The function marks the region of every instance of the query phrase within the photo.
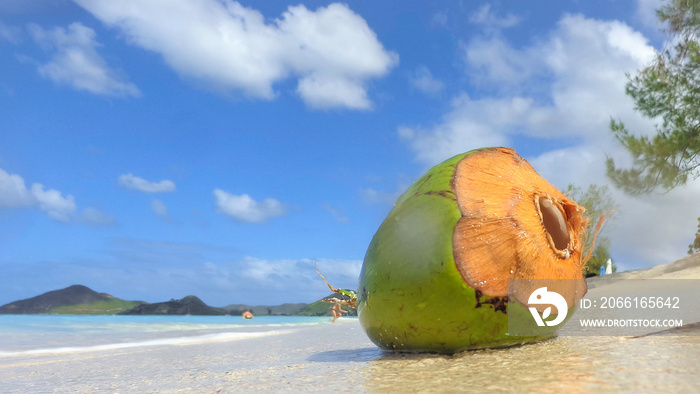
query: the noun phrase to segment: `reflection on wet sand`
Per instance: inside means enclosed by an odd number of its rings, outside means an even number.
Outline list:
[[[532,344],[507,349],[470,351],[451,356],[423,354],[384,353],[375,360],[368,363],[368,368],[364,372],[365,388],[370,391],[401,390],[421,391],[439,388],[443,390],[451,389],[469,391],[495,390],[509,392],[535,391],[556,392],[611,391],[650,391],[659,392],[695,390],[700,384],[700,336],[647,336],[636,338],[612,337],[563,337]]]

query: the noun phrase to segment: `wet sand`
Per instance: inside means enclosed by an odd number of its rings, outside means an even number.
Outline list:
[[[470,351],[451,356],[428,354],[405,354],[379,351],[365,336],[357,320],[346,318],[335,324],[307,327],[272,336],[226,341],[72,354],[36,355],[0,360],[0,380],[3,392],[175,392],[299,391],[382,392],[428,390],[473,392],[487,390],[499,392],[529,391],[574,393],[594,390],[605,392],[693,392],[700,384],[700,336],[674,336],[654,335],[637,338],[607,337],[561,337],[538,343],[506,349]]]

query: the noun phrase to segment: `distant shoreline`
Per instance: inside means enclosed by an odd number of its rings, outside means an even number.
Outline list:
[[[253,306],[241,304],[231,304],[221,308],[209,306],[195,296],[189,296],[179,299],[156,303],[149,303],[142,301],[127,301],[105,293],[99,293],[83,285],[73,285],[66,288],[47,292],[31,298],[16,301],[0,306],[0,314],[26,314],[85,315],[112,315],[116,314],[137,315],[196,315],[211,316],[224,315],[239,316],[248,310],[255,316],[330,316],[331,305],[320,300],[314,302],[310,304],[302,303],[287,303],[279,305],[261,305]],[[356,315],[356,310],[350,309],[350,315]],[[323,299],[335,296],[331,294]]]

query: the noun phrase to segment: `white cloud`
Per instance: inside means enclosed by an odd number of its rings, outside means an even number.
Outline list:
[[[475,36],[469,43],[462,46],[462,53],[463,59],[467,66],[466,70],[472,85],[479,87],[486,86],[492,89],[500,84],[507,84],[507,89],[512,91],[513,87],[522,83],[540,70],[534,66],[537,62],[538,53],[534,53],[533,49],[527,50],[516,50],[502,36]]]
[[[30,191],[28,190],[22,177],[15,174],[10,174],[1,169],[0,170],[0,207],[9,208],[17,208],[30,206],[36,203]]]
[[[91,207],[86,207],[81,213],[81,218],[83,223],[89,226],[96,227],[109,227],[117,225],[117,220],[112,216],[96,209]]]
[[[20,29],[10,26],[5,25],[1,20],[0,23],[0,44],[2,41],[6,41],[12,44],[17,44],[20,40]]]
[[[321,208],[326,211],[330,213],[331,215],[337,222],[342,223],[349,223],[350,219],[342,213],[343,210],[339,208],[334,207],[329,204],[326,203],[321,205]]]
[[[512,145],[515,136],[529,137],[533,144],[540,140],[550,142],[559,138],[577,141],[577,145],[550,151],[528,159],[543,177],[559,188],[566,188],[569,182],[585,188],[588,184],[609,185],[605,172],[605,154],[613,156],[617,163],[629,163],[629,155],[614,139],[609,130],[610,118],[620,118],[635,133],[646,135],[654,133],[653,123],[635,112],[632,100],[625,95],[626,72],[634,73],[653,58],[654,50],[642,35],[621,22],[595,20],[573,15],[563,17],[548,38],[523,48],[515,48],[502,37],[476,37],[464,46],[466,72],[478,81],[488,83],[496,97],[474,99],[465,94],[455,97],[450,110],[438,124],[429,127],[403,126],[398,128],[398,134],[415,153],[416,159],[430,166],[461,152],[484,146]],[[694,201],[700,201],[700,184],[693,182],[686,187],[663,195],[651,195],[635,199],[612,189],[613,197],[620,207],[616,214],[618,218],[606,231],[612,242],[613,257],[618,257],[624,266],[636,268],[669,262],[684,255],[695,231],[698,213],[678,208],[695,206]],[[530,147],[531,152],[543,150]],[[495,45],[484,45],[489,40]]]
[[[220,294],[222,291],[228,294],[238,294],[236,303],[245,302],[241,298],[254,296],[255,302],[276,305],[288,302],[312,302],[329,294],[330,290],[317,274],[316,266],[333,287],[356,290],[362,264],[361,260],[327,259],[320,258],[284,259],[271,260],[247,256],[242,259],[218,262],[205,261],[203,271],[197,267],[198,271],[196,277],[204,277],[208,285],[207,290],[202,289],[199,293],[215,290]],[[263,293],[271,294],[268,299]],[[211,289],[213,283],[215,289]]]
[[[620,72],[633,71],[650,60],[654,56],[653,48],[648,45],[645,37],[622,22],[592,20],[579,15],[565,15],[547,39],[525,48],[514,48],[502,35],[476,36],[462,46],[463,57],[468,75],[473,85],[485,85],[492,89],[498,89],[508,93],[524,84],[530,93],[536,90],[540,84],[547,88],[562,89],[572,82],[578,83],[574,88],[581,90],[580,84],[593,82],[599,85],[605,83],[614,82],[610,90],[618,91],[618,86],[624,85],[626,79],[618,77]]]
[[[403,126],[399,127],[398,132],[401,139],[405,140],[416,153],[418,160],[433,165],[464,151],[486,146],[501,146],[507,144],[507,137],[499,131],[511,125],[510,118],[501,115],[509,111],[523,112],[528,106],[528,101],[518,98],[513,99],[510,103],[496,100],[485,100],[473,101],[465,93],[452,100],[452,111],[444,117],[443,122],[430,129]]]
[[[610,117],[622,117],[634,129],[642,129],[646,133],[653,132],[653,127],[633,110],[633,102],[624,94],[625,72],[633,72],[651,59],[654,54],[653,48],[647,45],[645,38],[621,22],[603,22],[576,16],[564,16],[549,38],[524,49],[516,49],[504,40],[488,49],[476,40],[465,46],[467,71],[485,80],[497,91],[505,92],[497,98],[472,99],[466,94],[459,95],[453,101],[451,110],[438,125],[429,128],[402,126],[397,132],[415,150],[418,160],[433,165],[453,155],[478,147],[508,144],[511,135],[521,134],[541,138],[552,138],[578,136],[600,147],[612,141],[608,128]],[[493,73],[492,68],[504,64],[512,72]],[[518,91],[518,86],[526,90],[522,95],[507,95],[507,91]],[[533,87],[528,84],[536,74],[538,84]],[[527,80],[507,75],[528,76]],[[469,55],[473,51],[480,56]]]
[[[317,109],[326,109],[336,107],[345,107],[353,109],[367,109],[371,107],[371,103],[367,97],[366,91],[364,87],[351,79],[342,78],[326,75],[320,75],[312,74],[299,80],[297,91],[309,107]]]
[[[282,276],[291,272],[292,271],[288,268],[296,262],[293,260],[283,260],[271,261],[249,257],[244,258],[244,268],[240,275],[259,282],[266,282],[268,281],[273,282],[276,276]]]
[[[120,97],[141,95],[138,88],[134,85],[125,81],[123,77],[116,71],[108,67],[105,60],[98,53],[96,49],[100,44],[95,40],[95,31],[79,23],[73,23],[66,29],[57,27],[52,30],[45,30],[36,24],[29,25],[29,30],[34,40],[47,50],[56,51],[49,63],[39,66],[38,71],[42,76],[60,84],[68,85],[75,89],[87,91],[93,94]]]
[[[223,214],[230,216],[239,222],[256,223],[261,223],[266,221],[271,218],[286,215],[287,209],[283,204],[276,200],[271,198],[267,198],[261,202],[254,201],[248,194],[237,195],[233,195],[220,189],[215,189],[213,193],[216,199],[216,206],[218,211]]]
[[[372,205],[393,205],[401,194],[403,192],[399,190],[393,192],[389,192],[377,190],[373,188],[365,188],[359,190],[359,194],[362,200],[365,204]]]
[[[106,0],[76,0],[76,2],[106,24],[117,27],[125,33],[131,43],[161,54],[168,65],[181,75],[204,83],[214,90],[239,91],[252,98],[271,99],[275,97],[274,84],[291,77],[298,78],[297,92],[309,107],[316,108],[342,107],[356,109],[370,109],[371,103],[367,96],[367,84],[369,80],[383,76],[398,62],[398,55],[386,51],[364,19],[349,9],[347,5],[337,3],[311,11],[302,5],[289,7],[279,18],[267,21],[259,11],[229,0],[154,0],[150,1],[128,0],[117,2]]]
[[[54,189],[44,190],[44,185],[35,182],[30,188],[27,188],[22,177],[15,174],[9,174],[0,168],[0,207],[13,208],[29,207],[36,206],[51,218],[60,222],[69,223],[72,215],[76,208],[74,197],[71,195],[64,197],[61,192]]]
[[[506,28],[515,26],[521,21],[516,15],[509,14],[504,17],[499,17],[492,12],[490,4],[484,4],[476,11],[469,16],[469,21],[472,23],[486,26],[492,28]]]
[[[70,216],[76,209],[76,205],[72,194],[65,197],[62,196],[60,191],[53,189],[45,190],[43,185],[36,183],[31,186],[31,192],[37,202],[39,209],[45,212],[52,219],[66,223],[70,222]]]
[[[642,23],[647,27],[656,30],[660,27],[656,13],[656,10],[662,6],[662,2],[658,0],[637,0],[637,16]]]
[[[153,211],[157,216],[164,217],[168,217],[169,214],[167,205],[160,200],[156,199],[155,199],[151,201],[151,207]]]
[[[316,272],[315,265],[332,286],[356,290],[357,282],[362,265],[362,261],[356,260],[324,259],[303,259],[295,260],[291,259],[269,260],[250,257],[246,257],[240,264],[241,268],[240,275],[261,285],[277,289],[289,289],[297,287],[300,282],[310,284],[323,294],[329,293],[328,289]]]
[[[406,174],[399,174],[396,180],[394,191],[389,191],[385,188],[379,189],[371,187],[361,189],[357,192],[364,204],[371,205],[393,205],[401,194],[409,187],[413,180],[409,178]],[[367,181],[374,182],[381,182],[380,178],[372,179],[371,178]]]
[[[430,95],[434,95],[442,91],[444,84],[439,80],[435,79],[429,69],[425,66],[421,64],[410,77],[410,81],[412,86],[425,93]]]
[[[150,182],[131,173],[120,175],[118,180],[120,186],[129,189],[136,190],[148,193],[154,193],[173,192],[176,188],[174,182],[170,180],[162,180],[158,182]]]

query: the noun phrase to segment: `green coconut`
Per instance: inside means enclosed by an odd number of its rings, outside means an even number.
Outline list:
[[[509,148],[485,148],[458,155],[432,168],[402,194],[372,239],[363,262],[357,295],[359,320],[370,339],[382,349],[452,353],[468,349],[509,346],[520,343],[540,340],[555,334],[557,327],[548,327],[541,336],[508,336],[508,316],[530,314],[525,306],[526,300],[509,305],[508,279],[578,279],[576,286],[562,290],[571,306],[586,293],[582,267],[582,237],[588,222],[582,215],[584,209],[541,178],[527,162]]]

